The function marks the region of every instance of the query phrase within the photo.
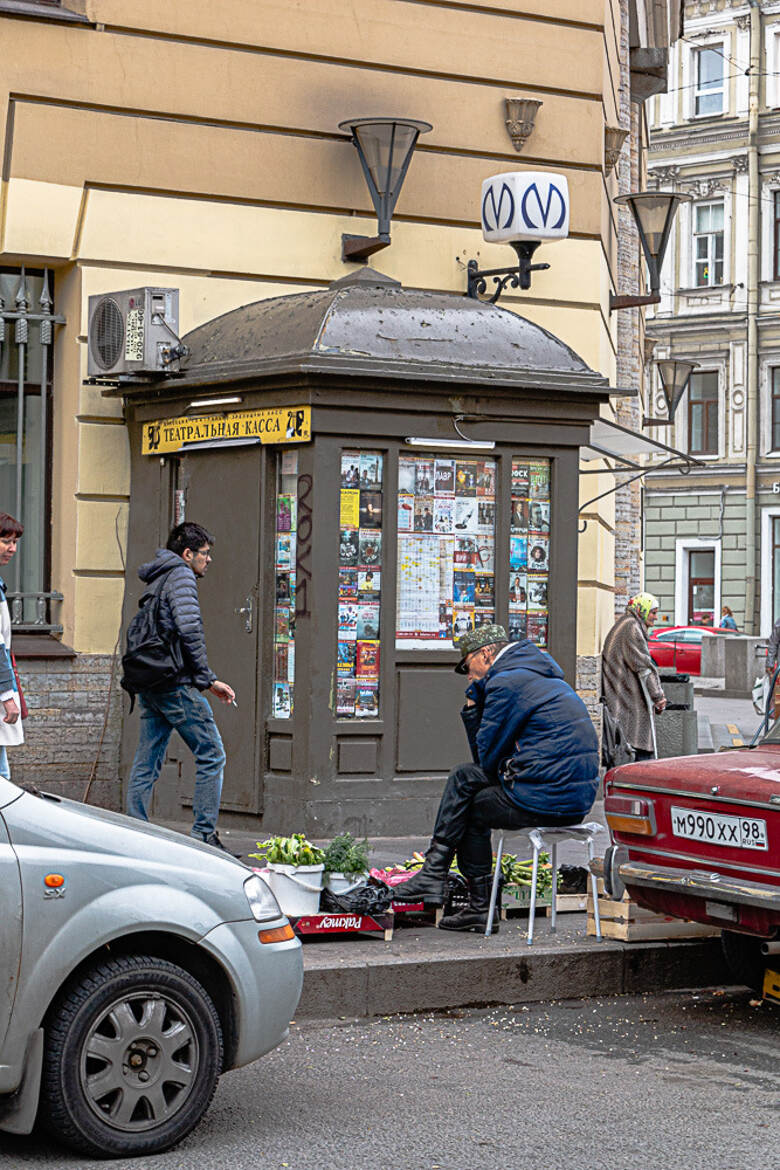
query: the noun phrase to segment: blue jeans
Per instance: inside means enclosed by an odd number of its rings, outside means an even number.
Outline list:
[[[210,705],[203,695],[194,687],[182,686],[168,691],[139,693],[138,698],[141,718],[139,742],[130,774],[127,797],[127,814],[147,822],[154,785],[158,779],[172,731],[177,731],[196,759],[196,779],[193,796],[194,821],[191,836],[207,839],[216,829],[226,756]]]
[[[0,776],[10,781],[10,769],[8,761],[6,747],[4,746],[0,746]]]

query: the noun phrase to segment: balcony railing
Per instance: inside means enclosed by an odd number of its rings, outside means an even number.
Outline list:
[[[63,594],[58,592],[9,592],[5,595],[9,604],[13,633],[37,633],[60,634],[64,631],[62,625],[52,622],[51,617],[52,606],[64,600]]]

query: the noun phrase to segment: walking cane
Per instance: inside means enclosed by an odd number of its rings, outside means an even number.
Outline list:
[[[651,673],[650,668],[646,668],[638,673],[639,680],[643,691],[647,705],[649,714],[653,749],[653,756],[656,760],[658,757],[655,721],[655,707],[649,693],[646,680]]]

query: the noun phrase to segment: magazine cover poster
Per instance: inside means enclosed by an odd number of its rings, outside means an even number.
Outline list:
[[[486,572],[494,572],[495,552],[495,538],[491,535],[481,534],[476,537],[474,563],[476,568]]]
[[[537,499],[545,499],[549,498],[550,492],[550,469],[548,463],[532,463],[530,466],[530,497]]]
[[[495,623],[495,613],[493,609],[475,609],[474,614],[474,621],[475,629],[479,629],[481,626]]]
[[[441,639],[450,639],[453,625],[452,601],[442,601],[441,600],[439,605],[439,630],[438,637]]]
[[[380,645],[377,641],[361,641],[357,641],[356,673],[359,679],[377,679],[379,675]]]
[[[437,495],[453,495],[455,488],[455,464],[453,460],[436,460],[434,467],[434,493]]]
[[[511,476],[511,493],[520,497],[528,497],[530,484],[530,468],[528,464],[513,461]]]
[[[288,654],[290,643],[276,643],[274,647],[274,680],[287,682],[289,677]]]
[[[378,605],[360,605],[357,612],[356,627],[356,636],[358,640],[376,640],[379,636],[379,628],[380,610]]]
[[[339,600],[356,600],[358,593],[358,573],[356,569],[342,568],[339,571]]]
[[[473,609],[465,609],[454,606],[453,611],[452,634],[453,638],[458,638],[469,631],[474,628],[474,613]]]
[[[290,586],[290,576],[288,571],[283,570],[276,573],[276,604],[288,605],[291,603],[292,597]]]
[[[290,641],[287,646],[288,650],[288,681],[292,684],[294,683],[295,671],[295,646],[294,641]]]
[[[359,494],[360,498],[359,507],[359,526],[367,528],[380,528],[382,524],[382,495],[381,491],[361,490]]]
[[[416,461],[415,472],[415,494],[419,496],[428,496],[433,494],[434,488],[434,464],[433,460],[420,459]]]
[[[528,636],[527,631],[527,617],[525,611],[520,611],[514,610],[510,607],[508,618],[508,623],[507,630],[510,641],[517,641],[524,640]]]
[[[353,641],[339,639],[337,646],[337,674],[345,676],[353,676],[355,672],[356,658],[356,643]]]
[[[492,532],[495,526],[496,508],[495,502],[491,500],[478,499],[477,516],[477,525],[480,532]]]
[[[415,491],[416,472],[414,459],[403,455],[399,457],[398,474],[398,490],[399,494],[407,494],[414,495]]]
[[[538,535],[531,535],[528,540],[528,569],[534,571],[547,571],[549,567],[549,540],[546,536]]]
[[[529,500],[522,498],[513,495],[512,500],[510,518],[510,528],[512,532],[519,533],[527,533],[529,528]]]
[[[433,532],[433,511],[434,501],[431,495],[416,497],[414,507],[414,527],[416,532]]]
[[[453,555],[453,562],[456,569],[461,568],[473,568],[477,560],[477,545],[474,537],[465,536],[457,536],[455,540],[455,547]]]
[[[475,604],[478,606],[492,607],[494,603],[494,579],[492,574],[488,575],[480,573],[474,573],[475,597]]]
[[[275,612],[275,641],[280,642],[288,640],[290,635],[290,608],[281,606],[277,608]]]
[[[273,712],[275,717],[280,718],[289,718],[291,714],[291,691],[289,683],[275,683],[273,693]]]
[[[281,494],[277,496],[277,522],[276,526],[278,532],[290,532],[292,528],[292,496],[285,494]]]
[[[344,489],[342,488],[340,492],[340,527],[355,528],[359,527],[359,517],[360,491],[356,489]]]
[[[548,579],[546,575],[536,576],[530,573],[528,576],[528,597],[527,606],[529,611],[546,612],[548,608]]]
[[[528,542],[527,537],[519,535],[512,535],[510,538],[510,570],[526,569],[527,565],[528,551]]]
[[[343,716],[353,716],[355,712],[355,680],[351,678],[339,678],[337,682],[336,705],[336,714]]]
[[[397,527],[399,532],[409,532],[413,531],[414,525],[414,496],[410,494],[399,494],[397,502]]]
[[[292,539],[291,535],[282,533],[277,536],[276,553],[276,566],[279,568],[289,568],[291,564],[291,543]]]
[[[468,605],[473,606],[475,602],[475,577],[473,572],[469,571],[455,571],[454,576],[454,601],[455,605]]]
[[[464,460],[457,460],[455,464],[455,494],[461,496],[476,496],[476,461]]]
[[[467,497],[465,498],[456,498],[455,503],[454,533],[476,533],[478,525],[478,511],[476,497]]]
[[[368,529],[361,529],[359,535],[358,565],[365,567],[378,566],[381,559],[381,532]]]
[[[360,457],[358,453],[353,452],[351,453],[342,453],[341,458],[341,487],[347,489],[357,489],[360,485]]]
[[[511,572],[510,577],[509,598],[510,606],[514,605],[520,608],[525,608],[527,601],[527,576],[525,572]]]
[[[527,638],[543,648],[547,645],[548,633],[548,619],[547,615],[539,614],[529,614],[527,621]]]
[[[377,488],[381,486],[382,480],[382,456],[377,453],[370,453],[362,452],[360,456],[360,484],[361,488]]]
[[[296,450],[286,449],[281,452],[280,473],[282,476],[293,475],[297,475],[298,466],[298,462],[297,458],[298,454]]]
[[[476,484],[477,494],[481,496],[495,497],[495,464],[491,461],[477,461]]]
[[[369,683],[365,683],[358,681],[355,691],[355,716],[363,718],[377,717],[379,713],[378,702],[378,685]]]
[[[353,566],[357,564],[359,548],[359,538],[358,531],[354,529],[346,529],[342,528],[340,531],[339,546],[339,561],[340,565]]]
[[[434,531],[440,534],[449,534],[453,532],[454,514],[454,500],[451,498],[442,498],[436,497],[434,505]]]
[[[357,626],[358,608],[355,604],[349,603],[340,603],[338,607],[338,634],[339,640],[354,640],[357,636]]]
[[[549,500],[532,500],[530,503],[529,514],[529,525],[532,533],[548,534],[550,530],[550,504]]]
[[[378,602],[380,593],[381,575],[379,570],[366,569],[368,570],[358,572],[357,579],[357,593],[360,600],[366,602]]]

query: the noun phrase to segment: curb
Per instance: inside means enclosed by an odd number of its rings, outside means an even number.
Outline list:
[[[295,1018],[356,1018],[492,1004],[508,1004],[626,994],[649,994],[679,988],[705,987],[732,982],[723,961],[718,939],[621,944],[607,941],[586,949],[568,945],[549,949],[524,947],[522,952],[493,956],[483,955],[417,959],[383,957],[376,962],[323,962],[305,967],[303,992]]]

